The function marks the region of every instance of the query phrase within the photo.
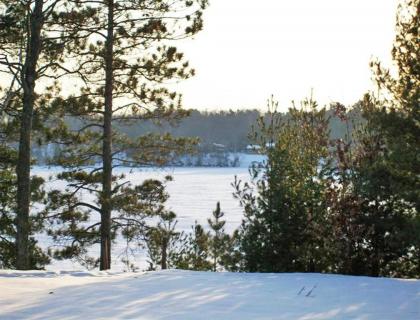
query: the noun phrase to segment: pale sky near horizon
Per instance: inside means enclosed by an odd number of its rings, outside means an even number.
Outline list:
[[[310,94],[312,87],[316,99],[322,104],[339,101],[347,105],[354,104],[368,89],[373,89],[372,78],[369,62],[374,56],[389,64],[391,60],[390,53],[394,36],[397,0],[261,0],[257,1],[245,0],[210,0],[210,5],[205,14],[205,23],[203,31],[192,40],[185,41],[180,46],[192,65],[196,70],[196,76],[176,85],[176,89],[183,94],[184,107],[205,110],[258,108],[264,110],[268,98],[273,94],[280,103],[282,110],[286,110],[292,100],[299,101]]]

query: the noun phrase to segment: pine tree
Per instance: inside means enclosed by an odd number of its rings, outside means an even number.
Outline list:
[[[318,110],[317,105],[311,98],[303,102],[301,109],[294,107],[289,110],[290,118],[285,121],[277,111],[277,103],[270,100],[268,117],[261,117],[252,137],[268,158],[265,163],[253,166],[250,171],[252,183],[243,183],[236,179],[234,183],[236,195],[244,209],[245,216],[239,231],[239,244],[244,261],[240,263],[246,271],[282,272],[299,271],[325,271],[327,263],[327,253],[325,249],[325,229],[326,213],[324,168],[328,168],[325,162],[328,155],[328,120],[325,109]]]
[[[386,148],[383,137],[375,128],[366,112],[374,106],[367,96],[360,105],[364,111],[365,121],[357,127],[350,139],[346,141],[336,140],[332,146],[332,170],[330,174],[330,183],[328,187],[327,196],[330,223],[332,227],[333,271],[346,274],[378,276],[410,276],[409,272],[403,270],[402,266],[412,265],[415,256],[411,252],[416,246],[412,235],[418,227],[413,221],[413,215],[415,211],[410,203],[403,200],[392,192],[392,179],[389,165],[385,157]],[[342,114],[338,116],[345,122],[349,121],[348,116]],[[339,108],[345,110],[344,105]]]
[[[31,221],[30,203],[33,198],[31,191],[31,179],[30,168],[32,163],[31,154],[31,144],[34,137],[34,132],[41,129],[47,116],[52,113],[52,109],[47,110],[51,99],[59,89],[58,84],[54,81],[66,74],[75,72],[64,67],[64,55],[75,46],[73,39],[77,38],[73,22],[74,6],[69,5],[73,1],[61,0],[31,0],[17,1],[1,0],[0,5],[1,14],[0,19],[0,70],[11,83],[6,90],[2,105],[1,115],[12,118],[18,132],[17,137],[18,145],[17,160],[15,164],[16,178],[16,220],[16,269],[30,269]],[[43,79],[44,92],[36,92],[35,87]]]
[[[7,67],[11,66],[13,62],[19,59],[17,67],[11,68],[14,79],[19,80],[23,92],[21,102],[23,107],[20,116],[20,131],[18,160],[16,169],[17,177],[17,211],[16,224],[17,228],[16,235],[17,256],[16,267],[19,269],[29,269],[29,241],[30,227],[29,223],[30,191],[30,148],[33,112],[35,101],[35,83],[37,76],[37,64],[39,59],[41,42],[41,33],[44,21],[44,1],[38,0],[33,3],[29,1],[13,6],[6,2],[0,3],[6,8],[6,13],[2,18],[3,34],[8,33],[2,46],[2,64]],[[26,22],[29,26],[29,30],[25,33],[24,23]],[[10,48],[13,52],[14,56],[10,57],[8,53]],[[19,54],[24,52],[26,54],[21,58]],[[20,45],[24,40],[27,45]],[[31,11],[32,4],[35,5]],[[23,14],[23,19],[19,16]],[[11,33],[13,28],[15,32]]]
[[[210,236],[209,232],[206,232],[202,226],[195,221],[195,224],[191,227],[192,231],[188,234],[182,249],[179,253],[177,260],[174,266],[179,269],[189,270],[204,271],[212,270],[213,265],[209,259],[210,248]]]
[[[367,124],[360,134],[359,156],[357,160],[360,173],[356,186],[361,194],[370,200],[365,211],[377,213],[366,217],[371,219],[365,223],[371,225],[370,241],[371,247],[368,258],[371,263],[371,274],[376,275],[386,275],[416,277],[420,274],[420,201],[420,168],[419,164],[420,144],[420,79],[419,22],[420,2],[416,0],[403,0],[399,3],[396,21],[396,35],[392,52],[395,70],[385,69],[379,61],[372,62],[376,81],[380,95],[376,97],[372,94],[365,97],[362,103]]]
[[[149,186],[133,186],[124,180],[125,176],[114,174],[114,169],[119,166],[140,166],[163,165],[190,149],[195,139],[174,138],[167,134],[160,135],[150,134],[132,139],[115,131],[114,126],[132,121],[145,120],[176,122],[188,113],[181,108],[181,98],[174,92],[170,92],[164,85],[167,80],[188,78],[195,73],[175,47],[166,45],[170,41],[192,36],[202,28],[202,12],[208,4],[206,0],[182,1],[142,1],[86,0],[81,4],[94,7],[93,24],[82,26],[96,33],[87,39],[83,54],[78,54],[82,86],[79,95],[55,103],[66,106],[65,116],[83,117],[86,124],[75,132],[69,132],[63,129],[63,144],[69,143],[57,162],[69,169],[58,177],[68,181],[69,191],[64,195],[57,196],[58,190],[49,198],[54,202],[59,197],[68,202],[51,205],[49,209],[62,212],[61,217],[57,216],[56,222],[61,221],[63,234],[79,239],[70,245],[76,247],[64,250],[68,257],[79,254],[87,246],[100,241],[100,270],[111,268],[111,243],[117,232],[129,222],[137,221],[139,226],[144,225],[144,217],[153,214],[161,199],[155,199],[148,208],[141,200],[150,196],[143,192],[156,192]],[[89,219],[94,213],[99,214],[101,221],[81,230],[74,226]],[[79,200],[81,191],[88,191],[95,197],[93,203]],[[93,170],[87,172],[84,167],[96,164]]]
[[[420,2],[416,0],[400,0],[396,20],[396,34],[392,54],[395,69],[391,70],[385,68],[378,60],[371,63],[374,73],[375,79],[380,95],[377,99],[372,93],[368,99],[376,106],[370,108],[366,115],[370,118],[371,124],[381,134],[387,149],[386,160],[390,166],[393,193],[398,194],[408,201],[413,202],[416,206],[416,211],[420,212],[420,168],[419,164],[420,144],[420,65],[419,34],[420,24],[419,20]]]
[[[224,217],[224,213],[221,210],[220,206],[220,202],[217,202],[216,208],[213,212],[213,219],[208,219],[208,223],[213,233],[210,240],[210,255],[212,259],[213,264],[212,269],[215,272],[220,265],[222,257],[226,254],[230,239],[228,235],[225,234],[224,228],[226,221],[224,220],[220,220]]]
[[[155,270],[159,267],[163,270],[176,266],[181,255],[181,251],[185,245],[185,236],[183,232],[175,231],[177,222],[175,213],[171,211],[166,211],[159,215],[160,220],[156,227],[151,227],[146,233],[146,245],[148,250],[149,262],[149,270]]]

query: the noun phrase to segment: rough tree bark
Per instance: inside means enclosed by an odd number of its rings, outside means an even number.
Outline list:
[[[34,8],[29,18],[28,29],[29,33],[27,43],[25,61],[21,76],[21,80],[23,88],[22,111],[20,122],[20,132],[18,156],[18,161],[16,169],[17,177],[17,219],[16,223],[17,227],[16,239],[17,255],[16,267],[20,270],[26,270],[30,268],[29,245],[30,224],[29,220],[30,208],[30,174],[31,152],[31,137],[33,113],[36,98],[35,93],[35,82],[37,77],[36,68],[41,48],[41,30],[43,26],[43,0],[35,0]]]
[[[105,103],[103,129],[103,168],[102,187],[101,222],[101,245],[100,270],[106,270],[111,268],[111,227],[112,197],[112,125],[113,103],[113,64],[114,24],[114,0],[108,0],[108,20],[107,35],[104,60],[105,62]]]

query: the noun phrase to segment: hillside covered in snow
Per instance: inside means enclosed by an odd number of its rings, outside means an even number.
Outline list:
[[[226,319],[233,320],[258,319],[275,320],[286,319],[313,320],[317,319],[410,320],[420,319],[420,280],[409,280],[298,273],[280,274],[219,273],[182,271],[177,270],[141,273],[79,272],[10,271],[0,270],[0,319],[30,319],[34,320],[55,319],[142,319],[146,320],[169,319]]]

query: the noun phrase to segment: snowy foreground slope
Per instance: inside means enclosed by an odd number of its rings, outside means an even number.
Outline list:
[[[183,319],[241,319],[297,319],[301,320],[318,319],[377,319],[416,320],[420,319],[420,280],[407,280],[315,274],[267,274],[221,273],[178,271],[168,271],[141,273],[61,272],[21,272],[0,270],[0,319]]]

